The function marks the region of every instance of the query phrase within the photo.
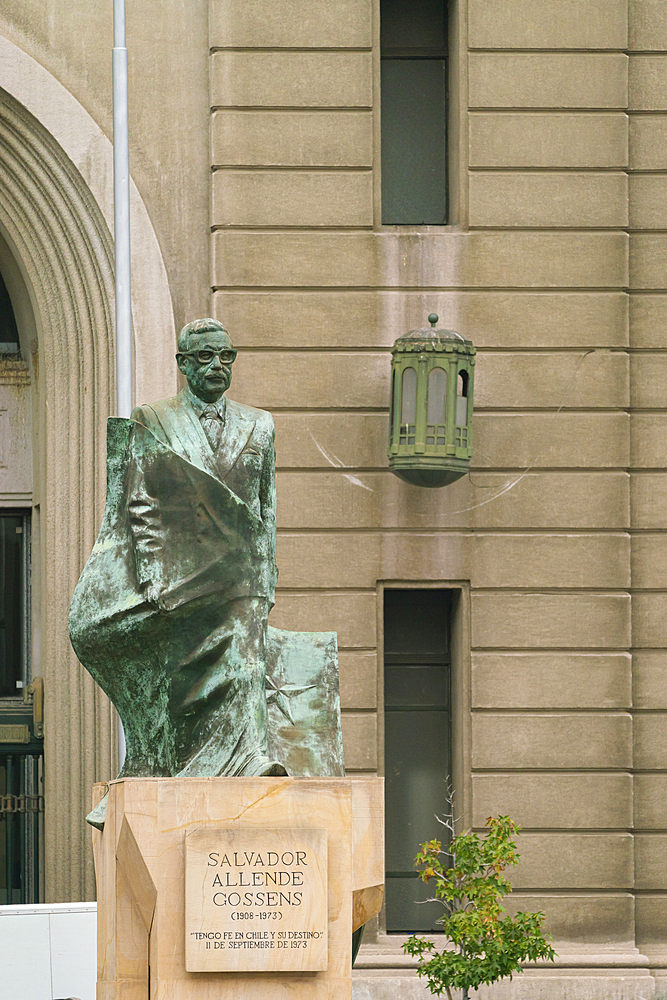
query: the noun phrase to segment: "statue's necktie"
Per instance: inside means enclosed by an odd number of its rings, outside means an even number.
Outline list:
[[[202,413],[200,419],[204,431],[214,453],[217,453],[221,441],[223,428],[223,421],[214,405],[210,404],[205,407]]]

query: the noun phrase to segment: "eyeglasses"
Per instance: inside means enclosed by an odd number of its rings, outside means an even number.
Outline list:
[[[194,351],[179,352],[180,355],[188,357],[194,357],[199,364],[204,366],[210,364],[217,356],[222,364],[232,364],[237,356],[237,351],[228,349],[219,351],[207,349],[202,350]]]

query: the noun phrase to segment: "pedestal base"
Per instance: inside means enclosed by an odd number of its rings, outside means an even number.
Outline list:
[[[351,932],[380,910],[384,878],[383,779],[368,777],[346,778],[132,778],[111,782],[104,831],[93,833],[98,890],[98,1000],[311,1000],[348,1000],[351,996]],[[269,963],[263,953],[264,972],[186,972],[185,850],[187,836],[196,830],[266,832],[268,844],[271,831],[308,831],[326,832],[326,920],[328,941],[325,970],[309,972],[289,971],[289,949],[277,947],[280,920],[284,940],[288,942],[289,912],[279,919],[261,917],[255,909],[257,928],[245,918],[239,925],[238,940],[272,940]],[[254,887],[262,889],[267,875],[253,862],[246,878],[255,879]],[[95,802],[102,798],[107,786],[95,786]]]

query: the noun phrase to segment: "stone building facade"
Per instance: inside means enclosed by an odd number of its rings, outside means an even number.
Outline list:
[[[507,812],[523,826],[514,904],[545,911],[560,959],[492,993],[501,997],[636,998],[660,995],[667,972],[667,473],[667,340],[667,6],[659,0],[451,0],[448,11],[447,224],[382,224],[380,9],[379,0],[168,0],[152,5],[128,1],[136,400],[144,403],[176,388],[175,329],[196,316],[211,314],[225,321],[239,350],[231,396],[272,411],[277,431],[279,587],[273,625],[338,631],[346,763],[351,772],[385,771],[384,655],[386,591],[438,590],[447,597],[451,684],[451,773],[462,823],[482,828],[487,815]],[[0,270],[11,297],[21,342],[20,360],[0,360],[0,505],[6,510],[32,510],[32,669],[45,680],[45,899],[91,899],[95,882],[83,817],[92,781],[114,774],[115,724],[109,706],[77,664],[66,639],[67,606],[104,508],[104,422],[114,406],[111,163],[111,3],[79,0],[6,0],[0,19]],[[431,312],[477,345],[473,473],[445,490],[425,490],[401,482],[386,470],[389,346]],[[381,922],[367,933],[354,987],[360,1000],[424,995],[395,935]]]

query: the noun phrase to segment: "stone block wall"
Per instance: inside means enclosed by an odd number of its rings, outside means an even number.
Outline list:
[[[667,137],[664,132],[667,107],[667,12],[663,5],[645,0],[629,0],[629,225],[630,229],[629,284],[631,368],[630,392],[631,420],[632,603],[634,754],[634,805],[636,917],[636,941],[639,948],[664,966],[667,947],[667,874],[667,818],[661,805],[667,793],[667,744],[662,737],[667,723],[667,699],[662,691],[667,637],[663,613],[665,602],[664,519],[661,515],[662,497],[666,482],[664,461],[660,454],[665,415],[664,369],[667,269],[663,260],[667,246],[665,209]]]
[[[596,950],[613,950],[632,966],[640,948],[660,961],[667,955],[663,749],[667,689],[664,674],[664,421],[665,213],[667,12],[653,0],[514,0],[501,4],[478,0],[451,4],[450,198],[456,218],[446,227],[384,227],[380,224],[379,9],[371,0],[289,2],[214,0],[211,15],[212,281],[214,307],[241,347],[232,394],[273,410],[277,427],[280,579],[275,624],[296,628],[337,628],[339,635],[346,749],[350,770],[382,770],[382,715],[376,716],[383,583],[464,585],[471,625],[460,646],[457,763],[466,819],[479,827],[490,812],[510,812],[524,827],[516,904],[545,908],[554,937]],[[442,491],[407,486],[387,473],[385,456],[390,344],[433,311],[477,345],[474,474]]]
[[[470,583],[470,631],[459,677],[472,676],[457,752],[467,819],[479,825],[491,811],[509,811],[526,829],[516,886],[548,914],[555,936],[634,951],[633,722],[631,692],[631,451],[628,256],[628,100],[627,4],[472,0],[454,10],[452,78],[459,82],[449,130],[458,220],[447,227],[381,227],[379,220],[379,95],[378,10],[370,1],[214,3],[211,20],[212,278],[214,308],[243,350],[236,365],[233,394],[273,411],[277,427],[280,581],[274,623],[293,628],[336,628],[339,633],[346,750],[350,770],[382,770],[381,726],[376,716],[379,583]],[[475,473],[444,491],[425,491],[404,484],[387,473],[385,456],[390,344],[433,310],[479,348],[475,406]]]

